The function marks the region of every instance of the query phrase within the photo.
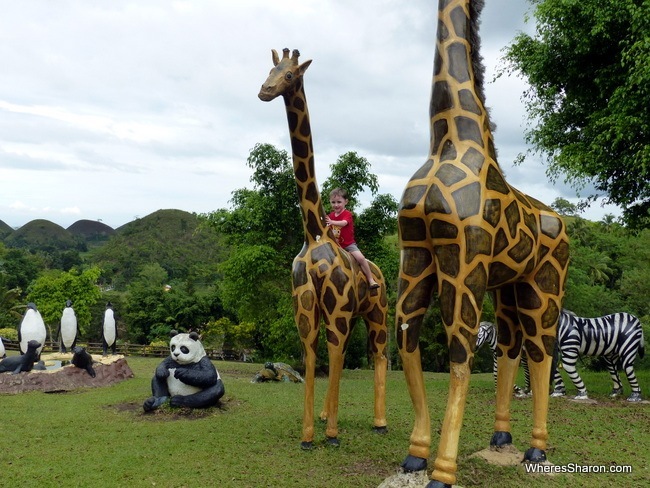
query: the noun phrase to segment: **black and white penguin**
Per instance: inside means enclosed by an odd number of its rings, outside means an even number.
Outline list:
[[[72,349],[73,353],[73,357],[71,363],[78,368],[86,370],[89,375],[94,378],[96,377],[96,372],[92,366],[93,360],[92,356],[87,352],[85,348],[77,346]]]
[[[6,372],[10,372],[13,374],[17,374],[21,372],[29,372],[34,368],[34,364],[37,360],[36,355],[38,349],[42,347],[38,341],[32,340],[28,341],[25,353],[21,355],[16,355],[10,356],[0,361],[0,373]]]
[[[30,302],[27,306],[27,309],[20,325],[18,332],[18,336],[21,354],[25,354],[28,349],[28,343],[33,340],[38,342],[39,346],[36,352],[36,359],[38,362],[44,344],[46,339],[47,333],[45,325],[40,313],[34,303]]]
[[[69,348],[71,350],[75,348],[77,337],[77,319],[72,304],[71,300],[67,300],[66,305],[62,313],[60,324],[59,333],[60,346],[58,350],[62,353],[66,353]]]
[[[107,302],[103,323],[102,334],[103,356],[107,356],[108,348],[111,348],[112,354],[116,355],[116,350],[117,328],[114,313],[111,302]]]

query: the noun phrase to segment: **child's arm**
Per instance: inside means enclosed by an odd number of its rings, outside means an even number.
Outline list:
[[[326,223],[327,225],[331,225],[339,227],[344,227],[349,224],[347,220],[333,220],[328,217],[326,217]]]

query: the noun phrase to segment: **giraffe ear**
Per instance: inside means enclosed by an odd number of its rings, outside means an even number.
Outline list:
[[[274,66],[277,66],[279,63],[279,57],[277,51],[274,49],[272,49],[272,58]]]
[[[299,75],[303,76],[305,72],[310,65],[312,61],[313,60],[308,60],[300,65],[298,68]]]

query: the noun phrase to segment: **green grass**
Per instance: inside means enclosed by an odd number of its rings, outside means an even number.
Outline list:
[[[37,392],[0,396],[3,448],[0,452],[0,476],[3,486],[130,487],[374,487],[396,472],[407,451],[413,415],[402,371],[389,372],[387,390],[388,435],[372,433],[372,371],[345,371],[341,387],[339,422],[341,447],[325,447],[324,424],[316,424],[315,450],[300,450],[303,386],[289,383],[253,384],[249,382],[261,365],[215,361],[227,387],[222,408],[201,411],[199,415],[166,411],[144,415],[141,404],[150,393],[150,380],[159,359],[128,357],[134,378],[110,387],[55,394]],[[558,465],[632,464],[633,474],[577,474],[549,476],[526,475],[521,467],[496,467],[469,456],[487,446],[492,433],[494,398],[491,374],[473,375],[460,442],[458,481],[460,486],[549,487],[647,486],[650,478],[647,455],[650,450],[650,405],[608,399],[607,394],[611,387],[607,373],[580,372],[596,405],[572,403],[564,399],[550,399],[548,460]],[[446,404],[447,374],[426,374],[433,433],[432,457],[436,454],[439,428]],[[519,450],[525,450],[530,436],[532,399],[512,401],[513,437]],[[316,380],[317,416],[325,393],[326,379]],[[637,372],[646,395],[650,393],[650,371]]]

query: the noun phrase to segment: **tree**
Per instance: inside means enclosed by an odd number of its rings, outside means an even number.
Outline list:
[[[367,159],[358,155],[355,151],[350,151],[340,156],[335,163],[330,166],[331,172],[330,176],[324,183],[322,187],[322,196],[325,207],[329,209],[329,194],[335,188],[339,187],[347,190],[349,202],[347,206],[347,210],[354,211],[358,204],[358,197],[365,189],[369,189],[372,195],[376,194],[378,190],[378,179],[376,175],[370,172],[371,166]]]
[[[561,197],[557,197],[551,205],[551,208],[555,210],[559,215],[564,216],[576,216],[578,211],[578,206]]]
[[[548,159],[548,174],[555,179],[561,174],[578,189],[592,182],[597,191],[606,195],[608,200],[624,208],[624,217],[629,226],[637,228],[650,227],[650,105],[646,102],[650,96],[650,13],[647,0],[528,0],[535,6],[536,32],[534,37],[520,32],[505,52],[506,71],[517,71],[526,78],[531,87],[524,95],[530,121],[536,124],[527,131],[527,141]],[[594,199],[597,195],[589,195],[588,200]]]
[[[77,317],[79,336],[84,338],[88,335],[92,317],[91,310],[101,296],[97,283],[102,271],[98,268],[94,267],[81,272],[74,270],[67,272],[53,270],[43,274],[33,282],[28,291],[27,300],[36,304],[46,325],[52,330],[56,330],[60,322],[61,315],[67,300],[71,300]]]

